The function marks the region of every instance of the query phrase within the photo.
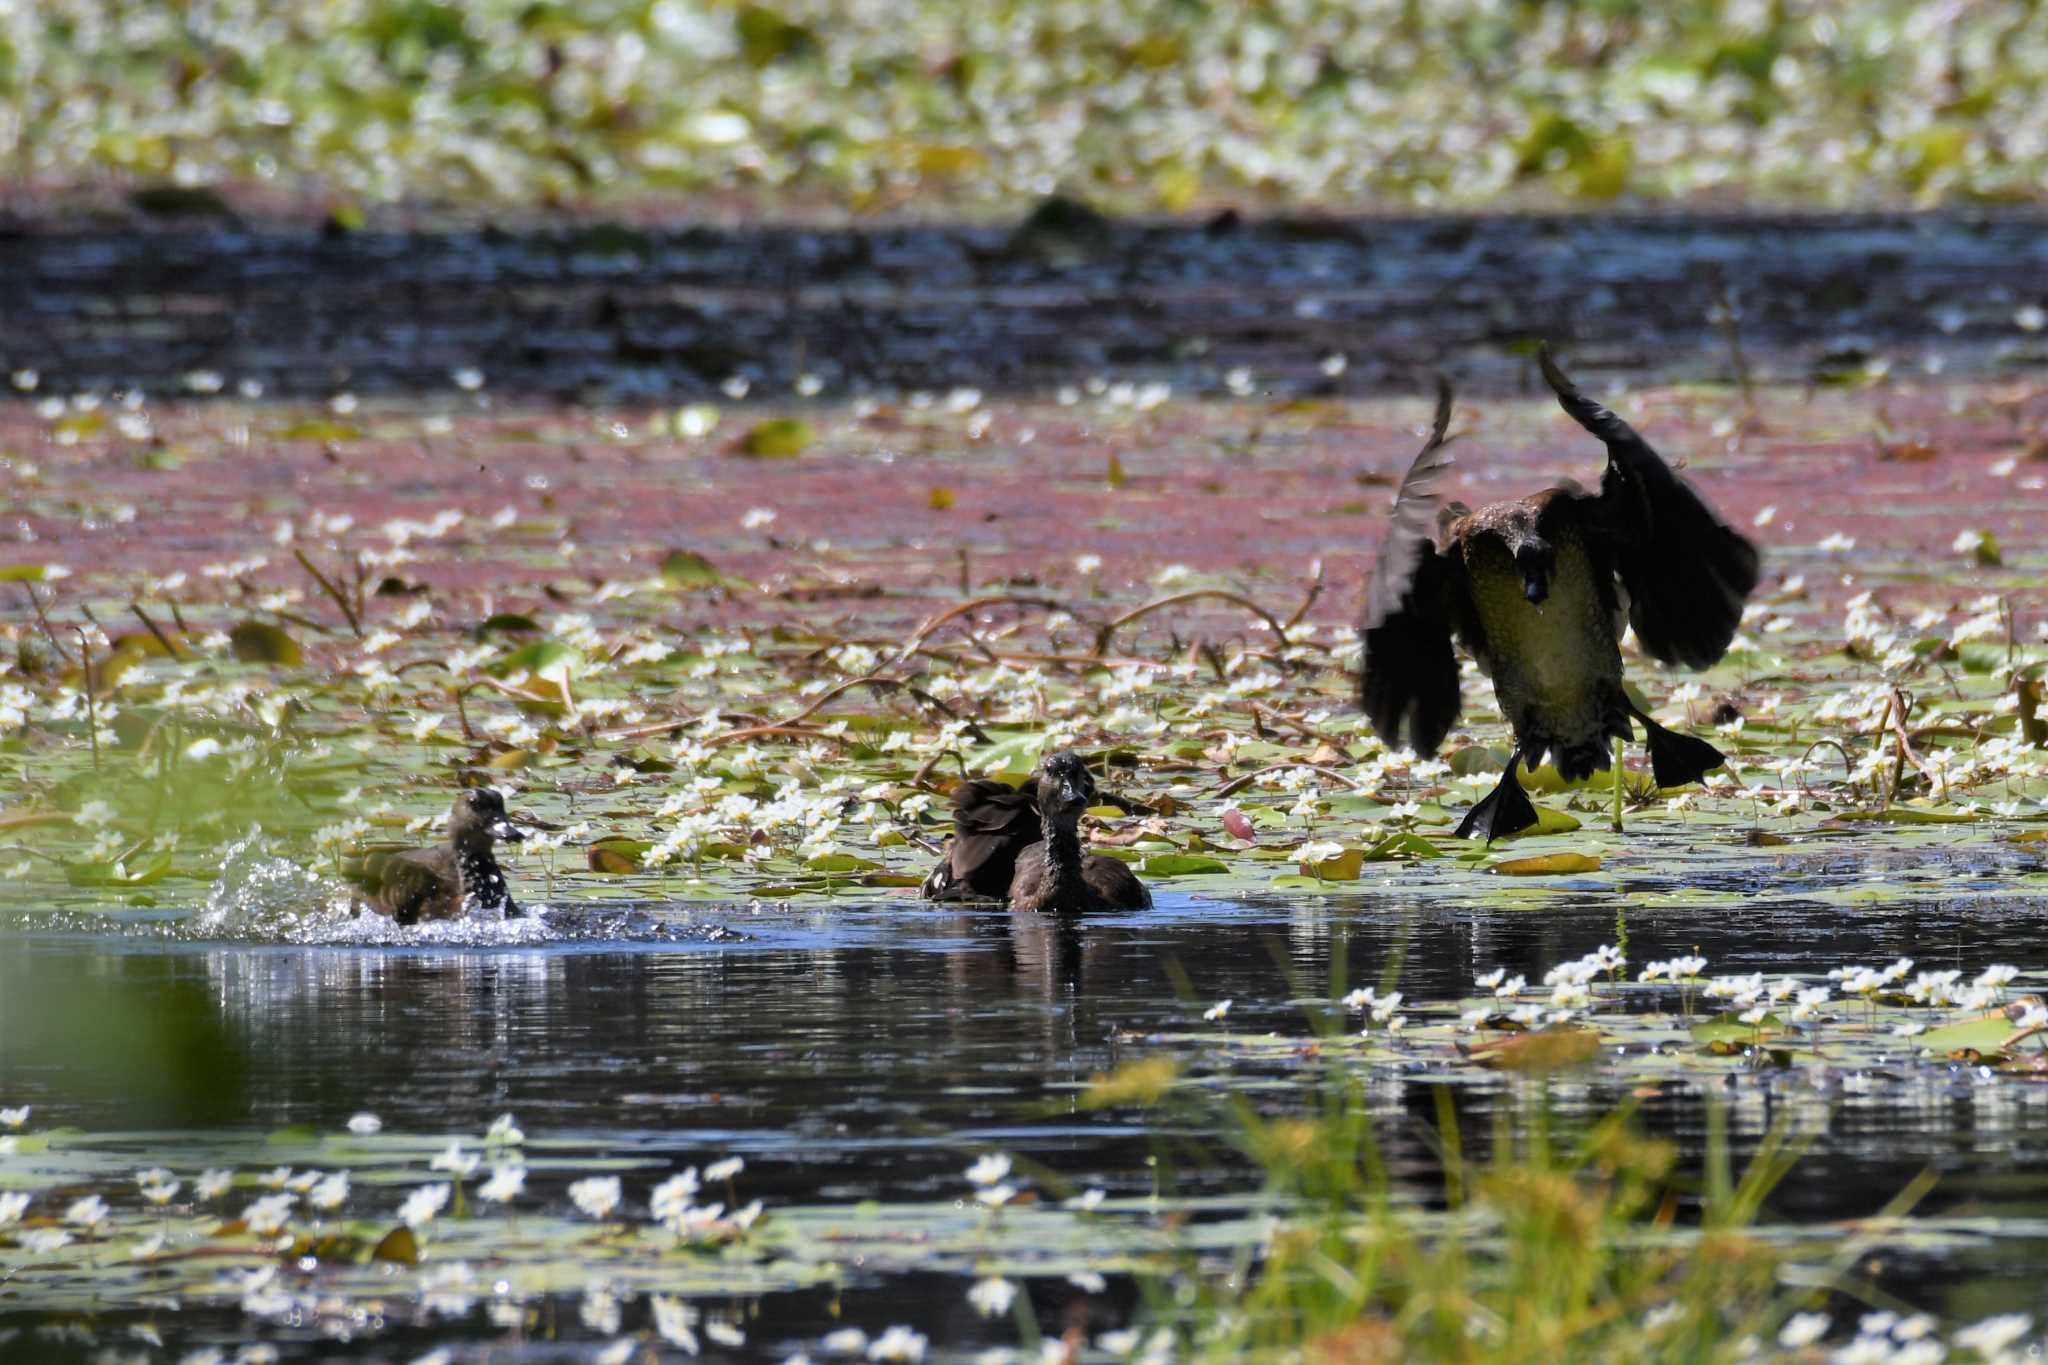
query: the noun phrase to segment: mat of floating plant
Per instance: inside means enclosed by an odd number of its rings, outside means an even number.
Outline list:
[[[1559,849],[1602,860],[1585,887],[1663,879],[1669,896],[1707,896],[1730,871],[1811,865],[1833,838],[1864,851],[1927,848],[2025,883],[2039,863],[2024,823],[2042,812],[2040,466],[2027,436],[2043,405],[2029,389],[1958,386],[1766,396],[1752,419],[1729,393],[1647,390],[1616,399],[1768,552],[1768,577],[1728,660],[1697,677],[1631,660],[1631,678],[1667,720],[1719,731],[1734,765],[1702,790],[1657,795],[1631,770],[1629,836],[1597,834],[1610,793],[1535,782],[1558,821],[1510,850],[1476,851],[1443,836],[1503,757],[1487,686],[1468,674],[1467,724],[1442,762],[1384,754],[1351,705],[1358,588],[1419,415],[1415,401],[1220,404],[1115,386],[1056,403],[990,402],[974,392],[769,412],[301,412],[241,404],[0,410],[19,546],[7,608],[6,766],[20,779],[11,901],[108,907],[110,897],[192,904],[255,816],[309,867],[367,834],[427,831],[445,798],[418,778],[482,769],[556,828],[516,870],[552,898],[820,896],[911,885],[944,827],[943,789],[962,769],[1023,774],[1046,745],[1080,745],[1157,814],[1103,819],[1097,838],[1153,878],[1231,895],[1256,886],[1310,894],[1396,861],[1402,884],[1456,897],[1542,898],[1485,872]],[[1460,493],[1476,499],[1594,470],[1598,460],[1546,404],[1481,396],[1459,408]],[[1913,449],[1873,434],[1874,403]],[[1816,894],[1857,895],[1830,872]]]

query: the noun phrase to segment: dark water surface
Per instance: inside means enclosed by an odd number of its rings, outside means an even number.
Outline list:
[[[1185,391],[1214,392],[1243,364],[1266,392],[1371,392],[1447,365],[1483,387],[1528,380],[1520,346],[1540,336],[1569,345],[1590,368],[1681,369],[1691,378],[1728,378],[1733,363],[1720,310],[1733,309],[1741,349],[1758,377],[1801,381],[1873,359],[1913,363],[1939,353],[1950,373],[2048,364],[2048,349],[2013,320],[2048,264],[2048,224],[2028,213],[1270,219],[1231,226],[1112,224],[1069,238],[1015,237],[1004,227],[925,225],[826,228],[568,227],[325,234],[311,228],[253,223],[148,231],[96,228],[0,234],[0,369],[36,368],[49,392],[139,385],[160,394],[197,370],[261,382],[272,395],[403,394],[448,389],[453,368],[479,366],[497,391],[575,399],[712,395],[734,375],[785,393],[800,374],[814,373],[830,395],[869,386],[926,389],[964,383],[1006,394],[1102,375],[1167,374]],[[1333,352],[1351,359],[1341,379],[1320,368]]]
[[[200,1164],[152,1145],[150,1128],[261,1132],[298,1124],[329,1132],[369,1109],[392,1131],[473,1135],[506,1111],[530,1134],[648,1163],[632,1188],[729,1153],[747,1158],[747,1190],[769,1206],[959,1198],[974,1153],[1001,1149],[1073,1183],[1131,1196],[1154,1189],[1160,1131],[1133,1110],[1088,1111],[1077,1100],[1088,1078],[1158,1047],[1147,1036],[1198,1031],[1203,1006],[1228,997],[1232,1032],[1310,1036],[1310,1013],[1332,983],[1396,983],[1415,1002],[1457,1000],[1494,964],[1531,973],[1615,939],[1619,895],[1587,893],[1539,913],[1427,907],[1395,886],[1319,903],[1265,906],[1164,894],[1156,911],[1077,925],[999,912],[935,912],[894,899],[817,914],[774,909],[691,912],[738,936],[407,948],[180,941],[148,933],[90,935],[14,929],[1,939],[0,1101],[36,1105],[36,1126],[137,1133],[136,1163]],[[1921,1212],[2032,1214],[2048,1191],[2043,1086],[1958,1065],[1905,1077],[1811,1068],[1797,1081],[1760,1080],[1723,1065],[1651,1090],[1641,1112],[1696,1165],[1705,1146],[1705,1093],[1724,1095],[1741,1156],[1774,1121],[1804,1104],[1829,1113],[1810,1157],[1772,1199],[1771,1218],[1803,1222],[1866,1216],[1930,1164],[1943,1181]],[[1832,965],[1914,955],[1923,967],[2011,959],[2015,939],[2038,938],[2044,907],[2016,902],[2001,917],[1948,906],[1939,891],[1880,913],[1761,896],[1745,914],[1632,909],[1625,922],[1634,963],[1697,949],[1720,971],[1822,973]],[[752,1304],[748,1353],[774,1359],[843,1322],[911,1321],[948,1350],[1016,1339],[1006,1326],[976,1319],[950,1276],[861,1277],[856,1266],[844,1294],[774,1294]],[[73,1002],[159,999],[200,1020],[195,1054],[214,1081],[202,1094],[134,1088],[132,1055],[65,1047],[18,1007],[54,995]],[[1983,1264],[1953,1244],[1872,1267],[1887,1290],[1922,1308],[2032,1305],[2047,1246],[2021,1233]],[[1393,1076],[1374,1089],[1387,1156],[1398,1180],[1426,1200],[1436,1188],[1425,1125],[1435,1119],[1433,1089]],[[1057,1281],[1029,1286],[1041,1320],[1053,1331],[1079,1313],[1092,1333],[1119,1325],[1133,1305],[1128,1283],[1093,1297]],[[1482,1076],[1456,1088],[1462,1120],[1480,1143],[1496,1108],[1521,1115],[1539,1083]],[[1565,1114],[1594,1112],[1626,1097],[1629,1081],[1597,1072],[1549,1087]],[[1221,1155],[1212,1166],[1170,1173],[1182,1194],[1255,1189],[1257,1172]],[[318,1351],[407,1358],[409,1328]],[[236,1314],[219,1309],[179,1319],[202,1339],[238,1340]],[[498,1341],[491,1359],[551,1358],[562,1345],[506,1344],[474,1315],[475,1342]],[[1261,1107],[1290,1108],[1300,1097],[1258,1090],[1259,1065],[1228,1067]],[[0,1289],[0,1326],[36,1321]],[[536,1172],[528,1191],[558,1201],[566,1181]]]

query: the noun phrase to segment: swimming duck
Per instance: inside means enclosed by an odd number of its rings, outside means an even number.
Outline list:
[[[399,925],[463,916],[472,906],[513,918],[522,916],[492,849],[496,841],[520,842],[525,834],[508,818],[501,795],[492,788],[473,788],[456,795],[446,826],[447,842],[425,849],[372,851],[343,860],[342,874],[362,891],[362,901],[375,913],[394,919]]]
[[[1760,574],[1758,549],[1719,518],[1624,420],[1574,387],[1545,348],[1538,352],[1541,370],[1565,411],[1607,446],[1608,462],[1597,494],[1567,483],[1521,500],[1496,502],[1474,511],[1442,502],[1434,489],[1449,461],[1443,450],[1451,409],[1450,385],[1442,381],[1432,434],[1399,486],[1389,533],[1380,551],[1364,619],[1363,710],[1385,742],[1433,754],[1460,715],[1459,670],[1452,646],[1454,633],[1490,678],[1517,745],[1497,788],[1465,815],[1457,834],[1493,839],[1535,825],[1538,816],[1515,776],[1518,762],[1534,766],[1548,752],[1567,781],[1610,767],[1609,738],[1632,738],[1631,719],[1643,722],[1656,783],[1665,787],[1694,782],[1725,761],[1714,745],[1660,727],[1632,703],[1623,688],[1618,638],[1631,624],[1644,650],[1662,661],[1705,669],[1723,656]]]
[[[1037,815],[1044,831],[1044,839],[1022,850],[1015,859],[1015,871],[1007,893],[1011,909],[1066,913],[1150,908],[1150,894],[1125,862],[1097,853],[1082,853],[1077,827],[1082,813],[1097,800],[1096,785],[1084,762],[1073,751],[1062,750],[1045,759],[1034,781]]]

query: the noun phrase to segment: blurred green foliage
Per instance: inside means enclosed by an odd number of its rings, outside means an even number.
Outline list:
[[[551,204],[709,193],[784,207],[993,211],[1064,188],[1126,210],[1185,210],[1224,200],[1349,206],[1524,205],[1631,197],[1835,204],[2038,199],[2048,171],[2048,31],[2037,1],[1688,0],[1668,5],[1636,0],[1275,0],[1239,5],[1197,0],[996,0],[791,0],[738,4],[685,0],[476,0],[224,0],[187,4],[115,0],[41,0],[0,10],[0,163],[16,182],[46,188],[262,185],[353,211],[370,202]]]

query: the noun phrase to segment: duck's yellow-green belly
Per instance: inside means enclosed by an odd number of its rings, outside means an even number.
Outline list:
[[[1591,562],[1576,542],[1559,542],[1545,600],[1539,605],[1527,601],[1519,571],[1504,544],[1490,538],[1468,546],[1467,563],[1474,607],[1486,639],[1486,657],[1503,711],[1512,723],[1530,707],[1568,728],[1587,711],[1603,711],[1606,700],[1619,685],[1621,670],[1613,617],[1600,598]]]

